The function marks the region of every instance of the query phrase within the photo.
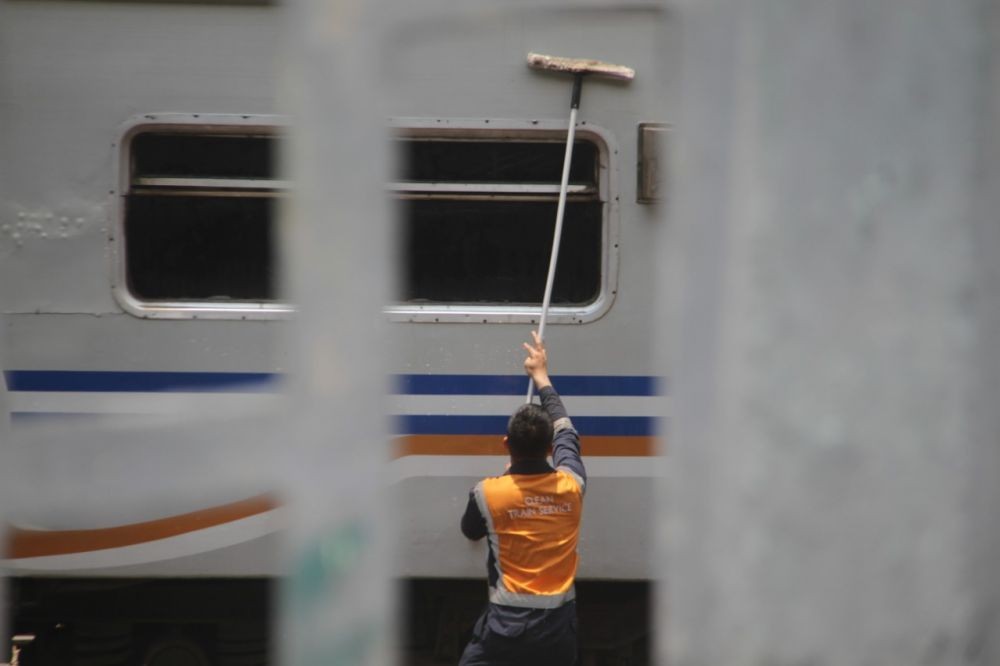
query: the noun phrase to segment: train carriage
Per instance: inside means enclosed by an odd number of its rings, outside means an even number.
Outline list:
[[[264,660],[269,581],[282,573],[277,554],[282,506],[267,486],[266,453],[240,449],[239,433],[268,431],[267,415],[281,409],[291,362],[287,338],[296,307],[282,290],[281,212],[296,188],[279,166],[289,122],[279,96],[283,7],[270,4],[18,1],[4,5],[0,33],[0,150],[4,155],[0,203],[0,300],[3,310],[3,377],[12,432],[4,457],[26,473],[8,481],[4,565],[11,578],[14,628],[37,633],[37,663],[55,663],[69,653],[122,664],[143,650],[149,663],[238,663],[239,654]],[[676,32],[662,3],[570,2],[489,12],[479,5],[400,15],[382,67],[391,91],[386,126],[399,166],[384,187],[398,214],[391,226],[400,277],[396,298],[383,308],[390,342],[391,475],[400,555],[395,573],[407,582],[414,617],[431,614],[410,628],[415,642],[434,640],[440,654],[460,638],[465,601],[482,583],[484,553],[461,537],[456,524],[475,480],[502,470],[505,417],[523,400],[526,383],[516,360],[520,342],[537,322],[558,190],[570,85],[524,66],[528,49],[582,55],[633,65],[640,73],[632,84],[588,83],[577,130],[563,243],[547,331],[556,383],[582,436],[591,481],[582,532],[580,578],[606,617],[622,615],[633,625],[598,640],[595,649],[626,650],[642,638],[647,584],[653,576],[650,510],[664,382],[654,363],[655,236],[663,232],[659,170],[675,82],[664,70]],[[183,492],[237,458],[249,472],[225,476],[210,495]],[[352,131],[332,118],[328,132]],[[332,225],[362,224],[330,214]]]

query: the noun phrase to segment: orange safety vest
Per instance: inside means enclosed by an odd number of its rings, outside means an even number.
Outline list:
[[[531,474],[510,474],[483,479],[474,487],[474,496],[479,509],[486,522],[492,558],[497,574],[496,584],[490,588],[490,599],[493,603],[511,606],[534,608],[556,608],[575,598],[574,581],[578,563],[577,547],[584,489],[583,480],[571,470],[561,467],[549,473]]]

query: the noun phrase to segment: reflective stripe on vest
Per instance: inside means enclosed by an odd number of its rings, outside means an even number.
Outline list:
[[[509,606],[542,609],[550,609],[560,607],[566,603],[575,599],[575,587],[571,586],[568,591],[561,594],[550,595],[532,594],[518,594],[499,588],[493,587],[489,588],[489,598],[492,603]]]

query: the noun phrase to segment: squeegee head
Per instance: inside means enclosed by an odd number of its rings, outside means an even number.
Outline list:
[[[596,60],[559,57],[533,53],[529,53],[527,57],[527,66],[538,69],[575,74],[590,74],[622,80],[632,80],[635,76],[635,70],[629,67],[607,63]]]

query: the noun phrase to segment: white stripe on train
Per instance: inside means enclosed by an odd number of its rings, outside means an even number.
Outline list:
[[[245,393],[164,392],[148,393],[126,392],[107,393],[87,392],[39,392],[15,391],[8,394],[10,411],[16,413],[144,414],[171,414],[179,412],[212,413],[235,411],[242,409],[257,411],[280,406],[284,396],[280,394]],[[508,415],[522,403],[519,396],[439,395],[389,395],[389,412],[398,415],[446,414],[464,416],[487,415],[491,416]],[[570,396],[562,398],[568,410],[573,416],[606,416],[637,417],[664,415],[664,410],[669,410],[669,398],[665,396]]]

